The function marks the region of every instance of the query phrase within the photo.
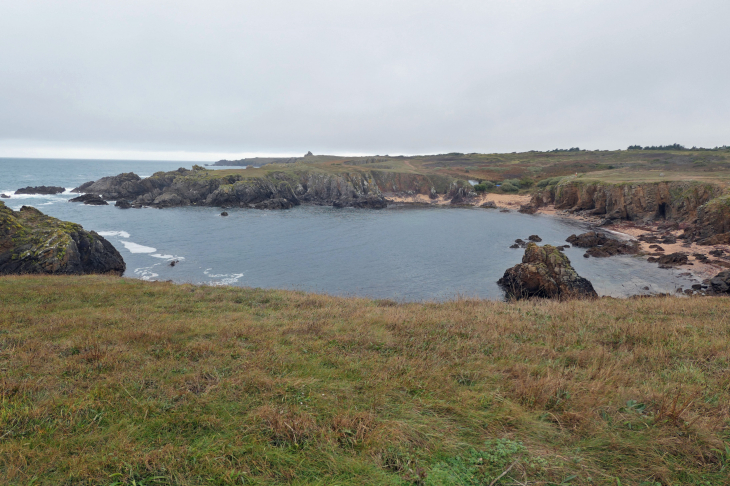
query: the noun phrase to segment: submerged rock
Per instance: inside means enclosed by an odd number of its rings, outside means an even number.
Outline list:
[[[122,257],[112,244],[95,232],[87,232],[78,224],[66,222],[45,215],[35,208],[24,206],[17,212],[9,209],[0,201],[0,274],[69,274],[112,273],[120,275],[125,271],[126,267]]]
[[[75,198],[70,199],[69,202],[80,202],[87,205],[107,205],[109,204],[99,196],[92,194],[85,194]]]
[[[571,265],[569,259],[557,248],[550,245],[545,245],[541,247],[534,243],[529,243],[527,247],[521,263],[507,270],[498,283],[503,288],[510,299],[520,299],[534,297],[555,298],[598,297],[590,281],[578,275]]]
[[[28,186],[29,187],[22,188],[15,191],[15,194],[29,194],[52,195],[57,194],[65,192],[65,188],[56,186],[38,186],[34,187]]]

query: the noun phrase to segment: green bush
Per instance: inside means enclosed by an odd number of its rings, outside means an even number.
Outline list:
[[[531,187],[534,183],[534,180],[528,177],[525,177],[519,181],[519,186],[522,188],[527,188]]]
[[[494,190],[496,186],[495,185],[495,184],[489,181],[484,181],[474,186],[474,190],[479,193],[482,193]]]
[[[540,188],[544,188],[548,186],[550,186],[557,185],[562,179],[562,177],[552,177],[554,178],[549,178],[541,180],[535,185]]]
[[[506,182],[503,182],[500,188],[501,188],[503,192],[516,192],[520,189],[517,186],[509,182],[504,181]]]

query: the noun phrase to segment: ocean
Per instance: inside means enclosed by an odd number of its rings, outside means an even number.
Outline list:
[[[144,177],[157,172],[192,166],[193,162],[48,159],[4,159],[0,159],[0,192],[12,196],[1,200],[14,211],[27,204],[59,219],[75,222],[104,236],[120,251],[127,265],[126,277],[148,280],[168,280],[184,283],[290,289],[338,295],[393,299],[399,301],[440,301],[462,297],[502,299],[504,295],[496,283],[506,269],[520,262],[524,250],[508,248],[516,240],[537,233],[547,244],[562,245],[569,235],[586,231],[588,226],[576,221],[545,215],[529,215],[485,209],[397,206],[382,210],[301,206],[288,210],[227,209],[229,217],[221,217],[219,208],[190,207],[162,209],[119,209],[112,206],[88,206],[67,201],[76,195],[68,191],[84,182],[129,171]],[[599,295],[622,297],[630,295],[668,292],[697,283],[680,270],[661,269],[639,257],[583,258],[584,249],[570,248],[565,251],[578,273],[591,281]],[[67,191],[55,196],[15,195],[17,188],[41,185],[67,187]]]

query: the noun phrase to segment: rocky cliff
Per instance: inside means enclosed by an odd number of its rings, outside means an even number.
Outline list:
[[[667,220],[684,221],[696,218],[698,208],[722,193],[722,187],[710,183],[688,182],[657,182],[612,184],[588,181],[584,182],[573,179],[561,182],[555,186],[549,187],[534,194],[531,202],[533,206],[538,207],[553,203],[557,209],[565,209],[575,211],[586,211],[593,215],[599,215],[611,219],[636,221],[653,220]]]
[[[133,207],[149,206],[159,208],[194,205],[225,207],[233,206],[263,209],[285,209],[304,203],[332,205],[336,207],[358,207],[381,208],[386,206],[385,194],[394,193],[438,195],[443,194],[453,198],[463,198],[474,194],[468,182],[440,176],[431,177],[415,174],[404,174],[374,170],[354,170],[350,172],[328,172],[310,169],[271,171],[257,177],[246,177],[245,173],[225,174],[195,166],[191,170],[181,169],[171,172],[159,172],[144,180],[132,172],[85,183],[72,191],[97,195],[106,200],[124,201]]]
[[[24,206],[17,213],[0,202],[0,274],[75,274],[106,273],[123,274],[126,267],[121,255],[108,241],[94,232],[87,232],[80,225],[62,221],[45,215],[35,208]]]

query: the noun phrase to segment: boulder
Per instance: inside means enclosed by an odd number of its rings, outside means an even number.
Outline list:
[[[117,200],[114,206],[123,209],[127,209],[132,207],[132,205],[129,201],[125,200]]]
[[[228,216],[228,212],[224,211],[220,213],[220,216],[224,217]]]
[[[719,273],[714,277],[710,281],[710,286],[711,290],[715,293],[730,293],[730,270],[726,270]]]
[[[492,209],[496,209],[497,207],[496,203],[493,201],[488,201],[479,206],[481,208]]]
[[[555,247],[547,244],[541,247],[534,243],[528,243],[521,263],[507,270],[498,283],[505,291],[509,299],[519,299],[535,297],[564,299],[569,298],[594,298],[598,296],[589,280],[578,275],[571,265],[569,259]]]
[[[606,234],[593,231],[589,231],[580,235],[572,235],[565,240],[578,248],[588,248],[583,257],[606,257],[623,254],[636,254],[639,250],[638,242],[634,241],[625,242],[608,237]]]
[[[537,212],[538,211],[538,207],[532,204],[524,204],[526,205],[521,205],[518,210],[518,212],[525,214],[533,214]]]
[[[22,188],[15,191],[15,194],[29,194],[52,195],[57,194],[65,192],[65,188],[56,186],[38,186],[34,187],[28,186],[29,187]]]
[[[536,242],[542,242],[542,239],[537,235],[530,235],[528,238],[529,241]]]
[[[688,254],[680,252],[676,252],[671,254],[659,256],[656,261],[658,262],[660,266],[667,266],[686,265],[688,262]]]
[[[0,274],[71,274],[112,273],[121,276],[126,268],[123,258],[111,243],[93,231],[85,231],[80,225],[62,221],[45,215],[35,208],[24,206],[18,211],[13,211],[0,202]]]
[[[80,202],[87,205],[107,205],[109,204],[100,197],[100,196],[92,194],[84,194],[75,198],[70,199],[69,202]]]

